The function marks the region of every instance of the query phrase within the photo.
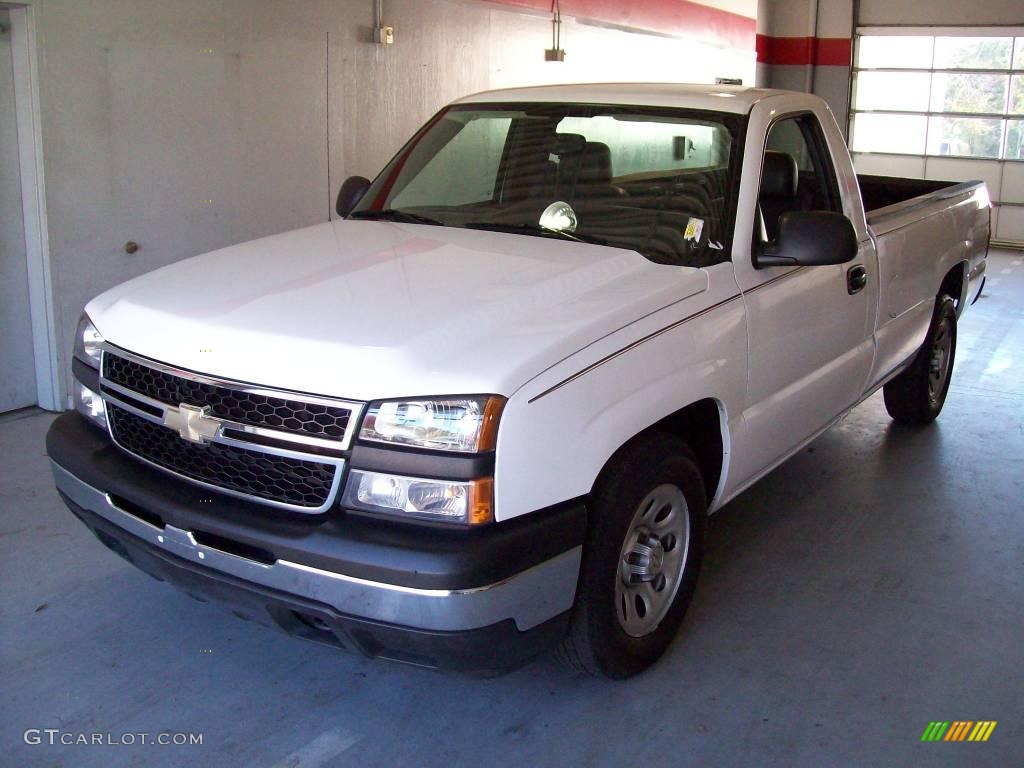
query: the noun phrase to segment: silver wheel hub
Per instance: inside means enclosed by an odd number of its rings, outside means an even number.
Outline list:
[[[685,569],[690,535],[689,514],[685,499],[680,488],[670,483],[657,487],[647,494],[637,508],[621,549],[619,574],[615,586],[615,608],[620,625],[627,634],[634,637],[642,637],[655,631],[673,603]]]
[[[950,357],[952,353],[952,334],[948,322],[942,324],[937,331],[933,342],[929,364],[928,388],[930,397],[933,401],[937,399],[941,393],[948,374]]]
[[[665,555],[664,546],[658,538],[649,532],[645,531],[639,531],[632,548],[622,561],[622,576],[624,583],[629,584],[654,581],[661,573]]]

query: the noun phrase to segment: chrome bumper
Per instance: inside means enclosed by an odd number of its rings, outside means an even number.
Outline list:
[[[342,614],[423,630],[456,631],[487,627],[511,618],[523,633],[570,609],[574,600],[582,550],[579,546],[495,584],[464,590],[418,589],[366,580],[279,559],[269,565],[199,544],[190,531],[167,525],[159,528],[117,507],[108,494],[84,482],[51,461],[56,487],[76,504],[153,547],[198,565],[255,584],[325,604]]]

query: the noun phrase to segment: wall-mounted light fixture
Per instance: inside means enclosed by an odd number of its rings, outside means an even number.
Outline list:
[[[552,22],[552,47],[545,50],[545,61],[552,61],[561,62],[565,60],[565,50],[561,48],[560,39],[561,16],[560,11],[560,0],[552,0],[551,10],[553,15]]]

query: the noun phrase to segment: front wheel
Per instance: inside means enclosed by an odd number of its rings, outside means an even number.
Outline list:
[[[956,348],[957,322],[955,304],[951,296],[943,295],[938,298],[925,342],[908,368],[883,387],[883,394],[887,412],[897,422],[921,425],[932,422],[941,412],[950,384]]]
[[[575,670],[613,678],[627,678],[645,669],[662,655],[677,632],[694,591],[702,555],[706,510],[705,490],[694,456],[684,443],[670,434],[651,433],[636,440],[606,469],[594,490],[589,507],[590,523],[570,629],[558,653],[563,662]]]

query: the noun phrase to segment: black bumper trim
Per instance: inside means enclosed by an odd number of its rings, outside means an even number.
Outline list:
[[[100,379],[98,370],[91,367],[77,357],[72,359],[72,369],[73,377],[78,381],[94,392],[99,393],[100,389]]]
[[[352,450],[350,464],[352,468],[415,477],[428,477],[456,481],[472,480],[494,474],[495,460],[494,452],[464,455],[412,450],[398,446],[383,448],[364,443],[357,443]]]
[[[195,486],[141,463],[114,446],[109,437],[76,413],[67,413],[55,419],[47,435],[47,453],[56,464],[91,486],[118,497],[176,527],[199,532],[267,552],[272,557],[362,579],[418,589],[464,590],[497,583],[583,544],[587,513],[582,498],[477,530],[447,530],[347,515],[338,510],[314,516],[284,512]]]
[[[489,626],[471,630],[449,631],[426,630],[384,623],[339,613],[329,606],[309,599],[260,586],[197,565],[156,548],[76,504],[64,495],[64,502],[104,545],[136,567],[157,579],[169,583],[200,602],[212,601],[228,607],[237,617],[281,629],[289,634],[365,655],[414,665],[462,672],[487,677],[510,671],[550,648],[565,633],[570,613],[565,612],[525,632],[520,632],[511,619]]]

